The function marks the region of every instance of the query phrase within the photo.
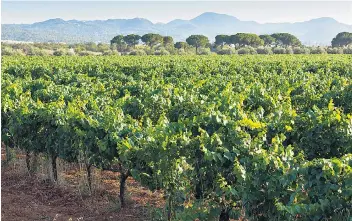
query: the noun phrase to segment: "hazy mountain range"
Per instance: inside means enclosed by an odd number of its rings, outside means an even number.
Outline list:
[[[57,18],[31,24],[2,24],[2,40],[28,41],[37,42],[65,42],[69,43],[82,42],[109,42],[116,34],[130,34],[132,33],[142,35],[146,33],[158,33],[162,35],[168,35],[173,37],[175,41],[185,40],[190,34],[202,34],[208,36],[211,41],[214,41],[215,36],[219,34],[235,34],[239,32],[246,32],[260,34],[269,34],[277,32],[287,32],[295,35],[305,44],[312,45],[316,44],[323,45],[330,45],[331,40],[338,33],[343,31],[352,32],[352,25],[343,24],[331,18],[325,17],[302,22],[290,23],[268,23],[262,24],[252,21],[242,21],[232,16],[210,12],[206,12],[190,20],[185,20],[177,19],[165,24],[163,23],[154,23],[144,18],[124,19],[94,20],[90,21],[69,20],[67,21]]]

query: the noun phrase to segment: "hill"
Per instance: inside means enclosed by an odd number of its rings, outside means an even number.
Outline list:
[[[30,24],[2,24],[2,40],[28,41],[35,42],[65,42],[69,43],[86,42],[107,42],[118,34],[130,34],[132,33],[142,35],[150,32],[173,36],[175,40],[185,40],[190,34],[203,34],[213,40],[216,35],[221,34],[234,34],[240,32],[249,32],[259,34],[270,34],[276,32],[288,32],[297,36],[304,44],[311,45],[317,44],[322,45],[330,45],[331,40],[338,33],[344,31],[352,32],[352,25],[343,24],[331,18],[321,18],[313,19],[308,21],[292,23],[268,23],[262,24],[252,21],[242,21],[233,16],[210,12],[206,12],[190,20],[185,20],[177,19],[165,24],[161,23],[153,23],[145,18],[123,19],[95,20],[88,21],[70,20],[65,20],[58,18]]]

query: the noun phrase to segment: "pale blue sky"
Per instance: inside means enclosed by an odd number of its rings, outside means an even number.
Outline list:
[[[205,1],[104,1],[47,1],[27,1],[10,0],[2,2],[1,16],[3,24],[14,23],[31,23],[46,20],[52,18],[61,18],[67,20],[71,19],[84,20],[103,20],[117,18],[134,18],[136,17],[145,18],[155,23],[160,22],[166,23],[174,19],[190,19],[195,17],[204,12],[214,12],[226,14],[234,16],[242,20],[249,20],[256,21],[260,23],[275,22],[291,22],[304,21],[315,18],[322,17],[331,17],[342,23],[352,24],[352,1],[339,2],[325,1],[245,1],[229,1],[225,2]]]

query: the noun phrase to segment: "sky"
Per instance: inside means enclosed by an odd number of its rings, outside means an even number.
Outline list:
[[[340,22],[352,25],[352,1],[336,2],[338,1],[235,1],[175,1],[111,1],[85,1],[81,0],[77,1],[30,1],[9,0],[2,1],[1,14],[1,23],[6,24],[19,23],[28,24],[53,18],[61,18],[65,20],[75,19],[80,20],[101,20],[123,18],[145,18],[155,23],[159,22],[166,23],[175,19],[191,19],[205,12],[213,12],[231,15],[236,17],[241,20],[250,21],[255,21],[261,23],[299,22],[321,17],[331,17]]]

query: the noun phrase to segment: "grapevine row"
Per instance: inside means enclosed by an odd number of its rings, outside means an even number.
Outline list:
[[[345,55],[285,56],[235,56],[105,57],[3,57],[2,62],[2,139],[7,146],[20,148],[29,153],[37,154],[44,153],[51,157],[55,175],[56,159],[60,158],[69,162],[77,162],[80,155],[84,157],[88,173],[93,165],[100,168],[115,169],[121,173],[120,197],[122,205],[126,178],[130,176],[151,189],[163,189],[168,199],[168,219],[189,220],[199,219],[204,220],[216,217],[220,220],[243,217],[261,220],[316,220],[346,218],[351,210],[352,198],[352,57]]]

